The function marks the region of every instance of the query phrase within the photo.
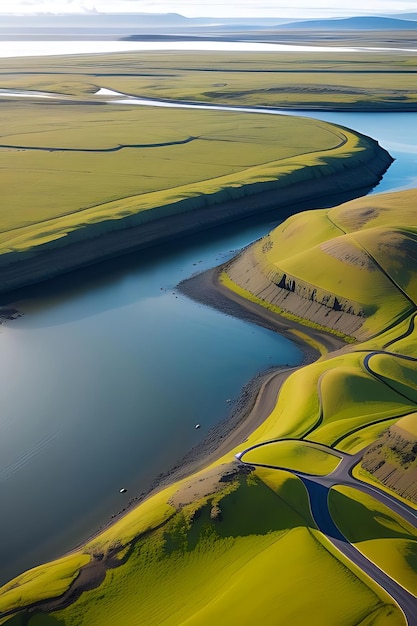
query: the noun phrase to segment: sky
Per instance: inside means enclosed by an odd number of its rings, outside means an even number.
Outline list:
[[[383,15],[402,12],[417,12],[417,0],[253,0],[207,0],[200,2],[192,0],[57,0],[0,0],[0,14],[12,14],[27,15],[39,13],[59,14],[66,13],[133,13],[138,12],[159,13],[176,12],[188,17],[267,17],[296,18],[347,17],[353,15]]]

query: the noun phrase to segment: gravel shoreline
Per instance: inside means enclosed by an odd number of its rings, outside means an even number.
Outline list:
[[[300,364],[296,366],[271,366],[258,373],[245,384],[237,398],[231,403],[229,414],[220,422],[211,428],[204,439],[196,445],[172,467],[154,478],[147,490],[130,498],[126,506],[115,514],[91,536],[73,549],[78,548],[95,537],[157,491],[204,468],[225,454],[236,445],[236,433],[240,432],[242,436],[241,443],[257,428],[266,416],[252,415],[252,411],[264,386],[276,378],[276,385],[278,389],[283,381],[296,369],[314,361],[319,356],[317,351],[294,335],[289,330],[297,324],[278,317],[273,321],[262,315],[262,311],[254,313],[226,295],[217,281],[217,277],[222,266],[196,274],[178,284],[178,290],[183,294],[204,305],[213,307],[227,315],[240,318],[248,322],[255,323],[275,332],[282,334],[298,345],[304,354]],[[343,345],[341,341],[334,339],[338,344]],[[306,328],[302,327],[305,333]]]
[[[275,384],[278,390],[284,380],[297,369],[315,361],[320,356],[318,352],[290,331],[296,327],[313,336],[320,336],[320,340],[331,350],[335,350],[345,345],[343,341],[329,334],[311,329],[271,313],[259,306],[256,312],[245,307],[245,302],[240,302],[233,298],[234,294],[221,286],[217,278],[223,266],[220,266],[194,275],[178,284],[179,292],[202,304],[215,308],[225,314],[242,319],[247,322],[255,323],[275,332],[278,332],[297,344],[304,354],[300,364],[294,367],[289,365],[279,366],[271,366],[257,374],[245,384],[239,395],[231,404],[229,415],[210,429],[205,438],[195,446],[170,469],[158,475],[152,482],[147,490],[131,498],[125,508],[113,515],[109,521],[96,532],[94,537],[155,492],[204,468],[225,454],[236,445],[236,431],[241,432],[242,438],[241,443],[258,427],[267,416],[260,415],[254,416],[252,412],[264,386],[276,378]]]

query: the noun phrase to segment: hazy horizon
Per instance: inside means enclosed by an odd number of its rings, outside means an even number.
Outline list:
[[[374,0],[366,4],[361,0],[321,0],[320,5],[307,0],[292,0],[290,5],[289,0],[278,2],[271,0],[262,0],[258,3],[251,0],[229,0],[228,4],[220,0],[210,0],[202,4],[189,0],[168,1],[162,0],[3,0],[0,7],[0,15],[21,16],[42,15],[46,16],[70,14],[77,15],[91,15],[137,13],[159,14],[164,13],[177,13],[185,17],[218,18],[265,18],[288,19],[340,18],[355,16],[383,16],[417,12],[417,0]]]

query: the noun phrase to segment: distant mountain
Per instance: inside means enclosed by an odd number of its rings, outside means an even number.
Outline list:
[[[137,28],[141,27],[146,28],[187,26],[190,21],[188,18],[176,13],[170,13],[162,14],[158,13],[110,14],[93,12],[84,14],[41,14],[26,16],[4,15],[0,16],[0,27],[31,28],[53,28],[57,27],[80,28],[108,28],[112,27],[121,28]]]
[[[92,11],[91,13],[79,14],[40,14],[28,16],[0,15],[0,28],[17,28],[21,29],[36,28],[117,28],[128,28],[132,30],[185,27],[183,28],[219,27],[226,29],[233,29],[240,28],[244,30],[252,30],[272,27],[278,24],[283,24],[293,21],[289,19],[273,18],[189,18],[176,13],[159,13],[105,14]]]
[[[403,13],[397,14],[394,16],[398,19],[405,20],[417,20],[417,12],[414,12],[410,13]]]
[[[356,17],[340,19],[326,19],[318,20],[300,21],[278,26],[279,29],[304,29],[327,30],[410,30],[417,29],[417,24],[415,21],[384,17],[362,16],[364,17]]]

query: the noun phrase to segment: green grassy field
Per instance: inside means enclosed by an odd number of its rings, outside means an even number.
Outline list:
[[[255,55],[247,53],[195,52],[191,55],[179,52],[124,53],[96,56],[95,64],[81,56],[29,60],[15,59],[3,60],[0,75],[0,88],[31,89],[73,95],[83,99],[90,99],[92,94],[102,87],[133,95],[173,100],[177,99],[218,103],[299,108],[388,109],[415,109],[417,105],[415,82],[417,67],[417,56],[413,53],[393,52],[389,54],[378,52],[355,53],[337,52],[329,48],[327,52],[311,53],[259,53]]]
[[[272,442],[250,450],[243,454],[242,459],[245,463],[260,465],[265,465],[290,469],[316,475],[327,475],[336,469],[340,462],[340,458],[334,455],[305,442],[295,440],[293,441],[282,441]]]
[[[105,579],[98,589],[87,591],[72,605],[49,616],[40,613],[30,616],[27,626],[55,624],[76,625],[138,624],[210,624],[211,620],[248,623],[259,620],[264,624],[287,624],[305,614],[311,614],[310,623],[316,626],[326,623],[354,626],[373,616],[389,626],[403,624],[399,612],[377,588],[368,587],[347,565],[336,558],[312,526],[306,494],[298,480],[277,471],[272,477],[264,469],[257,475],[241,478],[234,485],[217,494],[215,500],[221,511],[222,521],[210,519],[213,498],[201,500],[175,514],[163,527],[145,535],[136,542],[126,563],[108,571]],[[6,622],[11,625],[20,623],[16,618]],[[330,600],[323,605],[323,594]]]
[[[327,125],[304,120],[294,121],[279,117],[235,115],[220,112],[152,109],[146,108],[91,105],[61,106],[57,104],[33,103],[13,104],[7,101],[2,108],[5,124],[0,142],[4,147],[0,148],[0,166],[3,200],[0,218],[1,242],[7,241],[6,233],[31,225],[82,211],[109,202],[166,190],[170,192],[177,188],[194,183],[215,187],[215,180],[231,175],[230,182],[243,185],[249,169],[271,163],[296,161],[303,155],[307,161],[317,150],[333,151],[346,142],[343,133]],[[125,145],[132,146],[112,152],[105,152]],[[353,134],[348,141],[354,149],[355,141]]]
[[[4,128],[0,151],[0,180],[4,196],[0,213],[0,252],[4,253],[28,250],[37,251],[41,245],[62,246],[65,235],[76,230],[82,238],[88,236],[86,226],[107,222],[107,229],[123,228],[125,218],[136,216],[139,223],[200,208],[267,189],[281,188],[312,176],[312,165],[325,175],[370,158],[376,148],[364,138],[321,122],[299,119],[208,111],[167,110],[109,105],[11,102],[3,103]],[[331,161],[333,169],[324,169]]]
[[[353,488],[342,486],[330,490],[330,510],[333,518],[339,528],[346,538],[352,543],[365,555],[412,593],[417,596],[417,530],[411,524],[407,524],[402,518],[380,503],[376,499]]]

